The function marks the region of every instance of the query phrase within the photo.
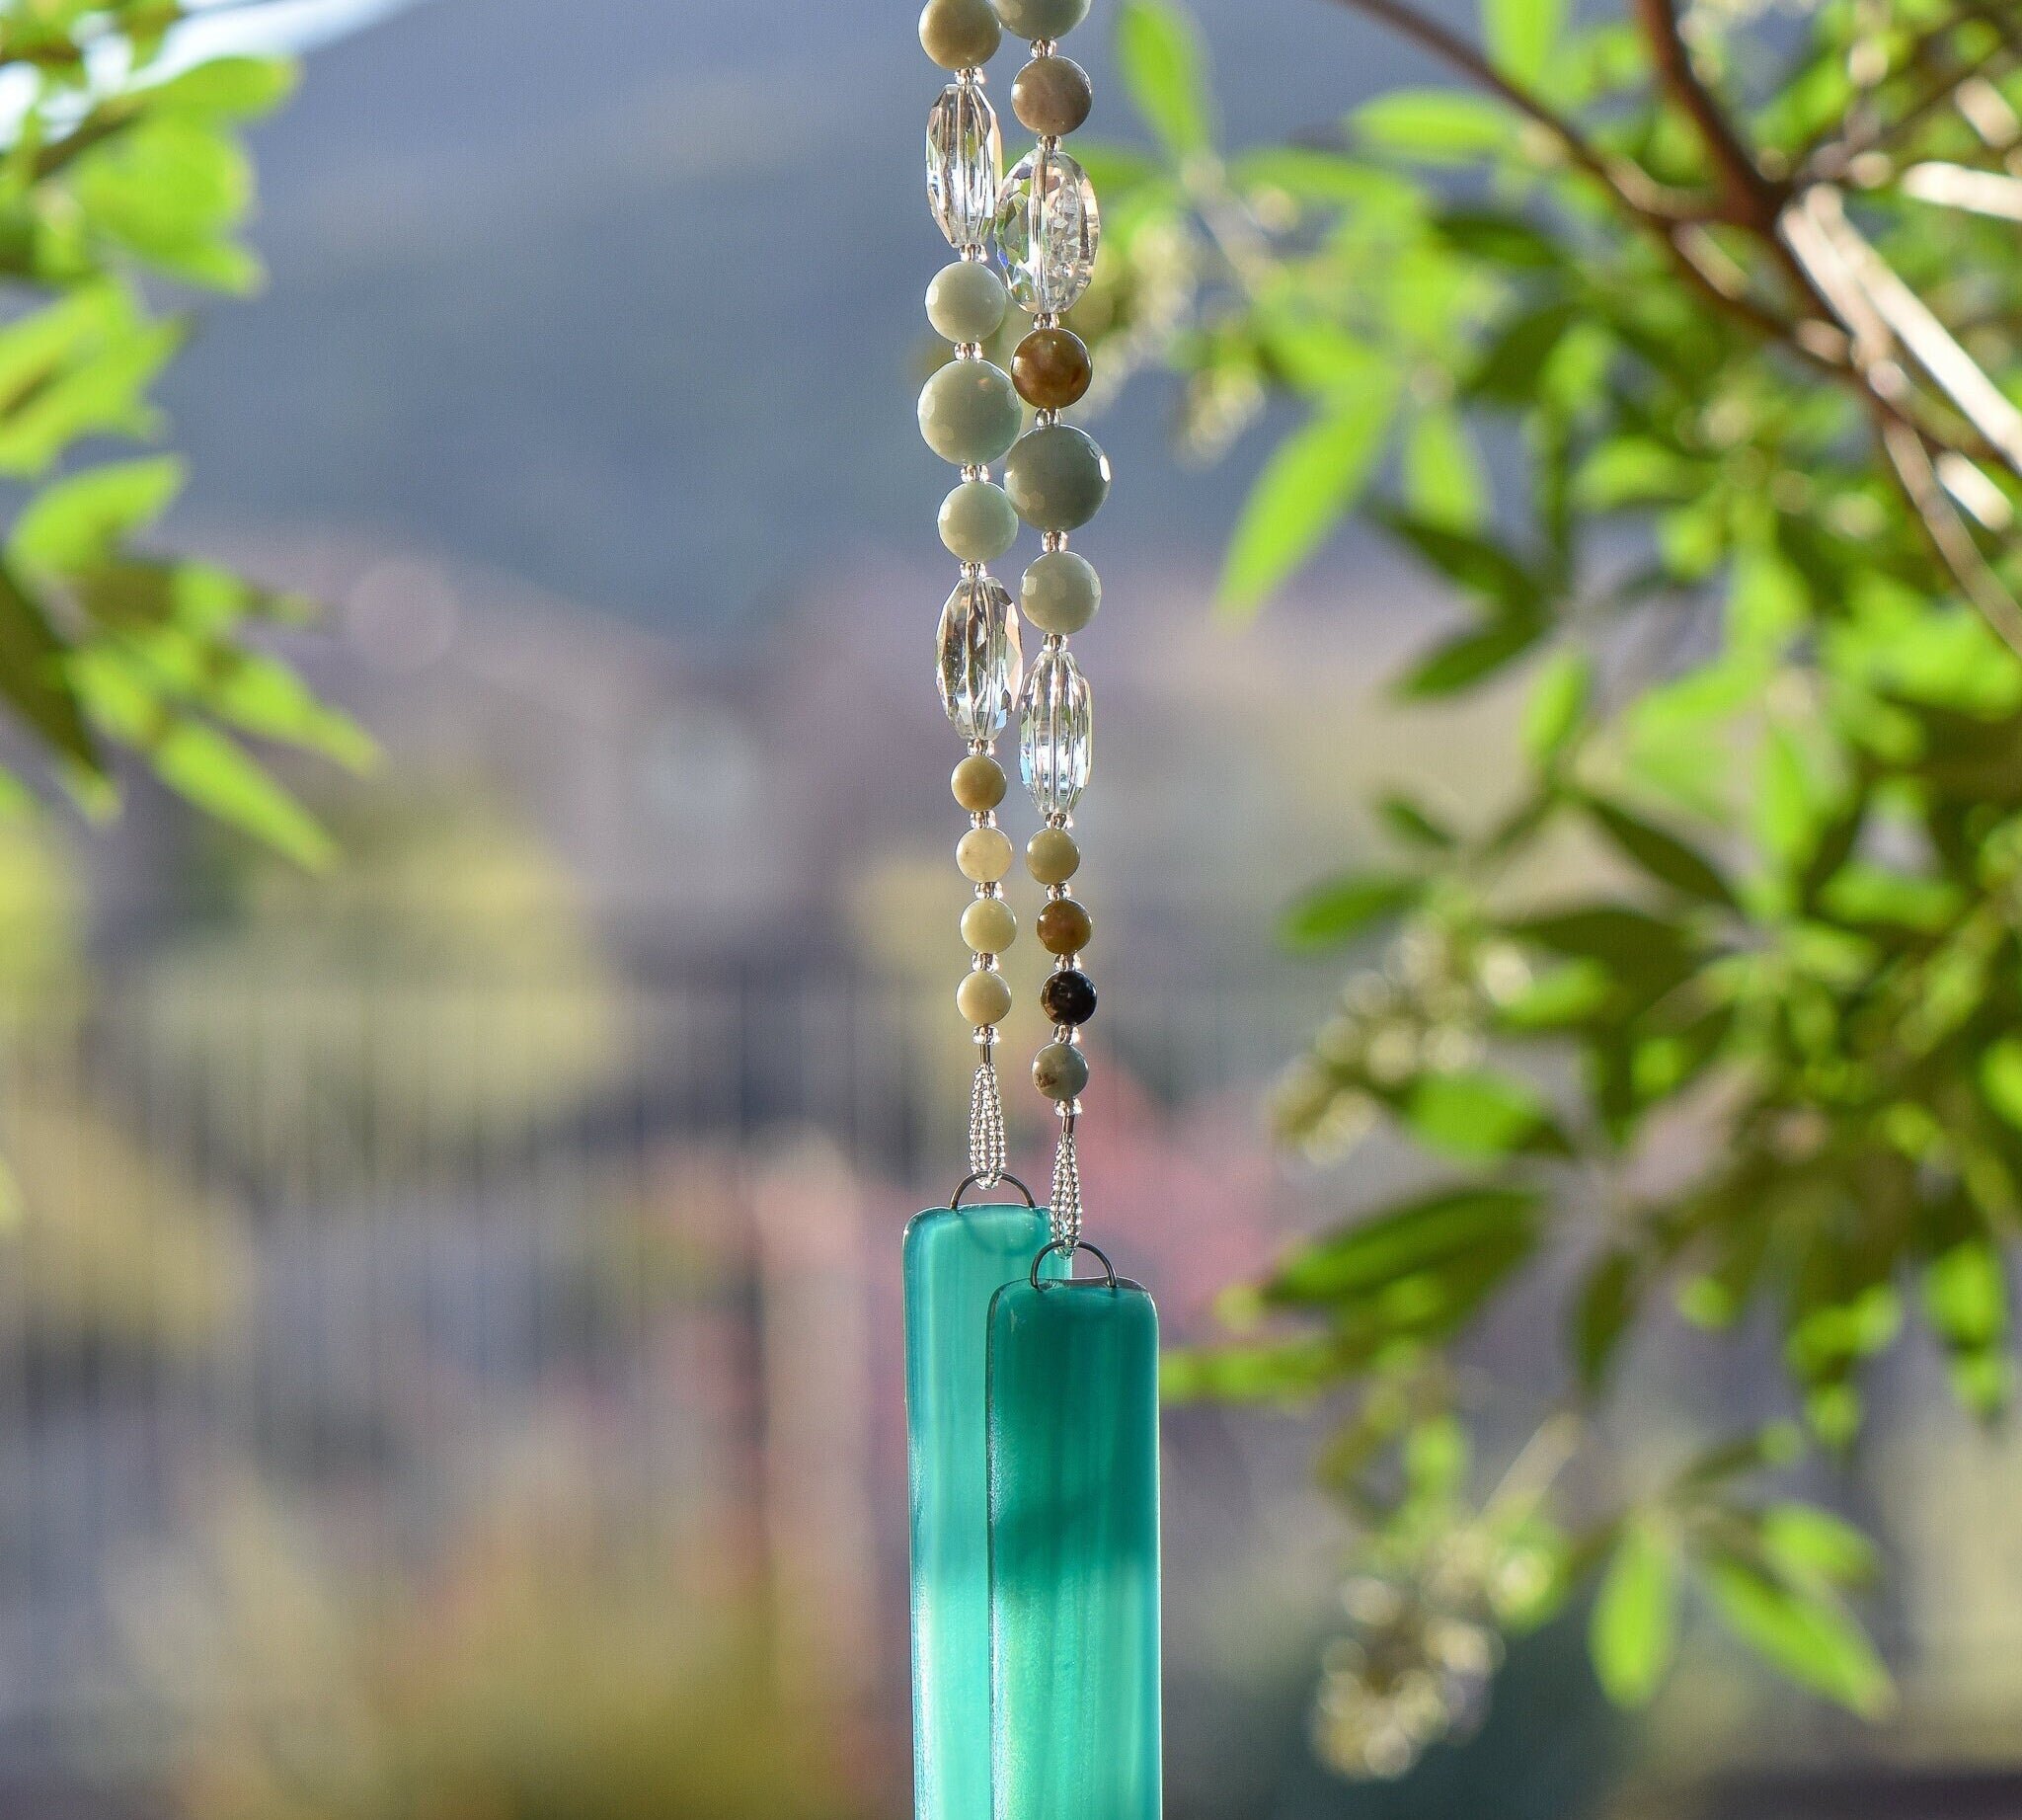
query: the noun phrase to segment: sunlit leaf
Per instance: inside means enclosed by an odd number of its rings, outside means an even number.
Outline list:
[[[1493,62],[1504,72],[1527,87],[1538,87],[1546,72],[1565,22],[1565,0],[1482,0],[1482,26],[1485,42]]]
[[[1514,141],[1515,123],[1509,113],[1496,103],[1455,89],[1393,90],[1361,106],[1351,118],[1361,137],[1374,148],[1435,163],[1462,163],[1506,148]]]
[[[96,466],[54,482],[36,494],[17,520],[8,543],[12,557],[29,569],[69,576],[103,561],[114,546],[157,517],[179,494],[186,476],[185,464],[177,457],[167,456]]]
[[[1394,407],[1394,378],[1374,374],[1331,401],[1323,413],[1286,437],[1276,449],[1250,491],[1231,538],[1218,593],[1224,610],[1251,611],[1312,555],[1353,505],[1374,469]]]
[[[1180,157],[1205,148],[1212,135],[1211,104],[1206,87],[1200,37],[1190,17],[1171,0],[1122,0],[1116,27],[1119,69],[1135,108],[1170,153]]]
[[[1604,1692],[1615,1704],[1632,1708],[1646,1704],[1663,1680],[1675,1652],[1679,1567],[1674,1542],[1651,1524],[1633,1520],[1625,1525],[1603,1575],[1590,1619],[1589,1641],[1595,1672]]]
[[[1865,1633],[1837,1600],[1820,1590],[1783,1584],[1740,1557],[1722,1554],[1706,1562],[1703,1572],[1716,1609],[1733,1632],[1786,1675],[1864,1717],[1878,1718],[1894,1704],[1891,1679]]]
[[[1281,926],[1284,941],[1292,947],[1304,949],[1334,946],[1353,939],[1380,919],[1409,908],[1423,895],[1424,881],[1415,875],[1392,873],[1364,873],[1348,876],[1319,886],[1304,894],[1287,911]]]
[[[1586,805],[1591,815],[1616,848],[1652,877],[1690,897],[1729,908],[1737,907],[1733,891],[1710,861],[1678,837],[1601,798],[1589,797]]]

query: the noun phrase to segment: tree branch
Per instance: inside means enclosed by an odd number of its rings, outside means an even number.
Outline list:
[[[1787,188],[1764,175],[1752,151],[1743,143],[1723,109],[1697,74],[1680,32],[1673,0],[1636,0],[1646,39],[1666,91],[1693,121],[1721,182],[1727,198],[1729,222],[1771,235],[1787,195]]]

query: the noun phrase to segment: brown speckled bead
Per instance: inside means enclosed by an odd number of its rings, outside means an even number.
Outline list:
[[[1020,341],[1012,357],[1012,377],[1021,397],[1038,409],[1062,409],[1076,403],[1087,392],[1094,372],[1087,347],[1069,330],[1054,327],[1035,329]]]
[[[1092,106],[1092,88],[1087,74],[1073,60],[1057,55],[1032,59],[1022,67],[1012,86],[1012,107],[1019,121],[1038,136],[1060,136],[1076,131],[1088,119]]]
[[[1054,1025],[1078,1026],[1089,1021],[1096,1009],[1097,994],[1087,975],[1077,970],[1067,969],[1050,974],[1043,987],[1040,995],[1041,1007],[1048,1020]]]
[[[1089,914],[1080,903],[1070,898],[1050,901],[1041,908],[1037,920],[1037,932],[1043,947],[1056,955],[1071,955],[1080,952],[1089,942],[1093,930]]]
[[[1058,1101],[1074,1099],[1087,1085],[1089,1074],[1087,1062],[1078,1050],[1066,1043],[1052,1043],[1042,1048],[1036,1056],[1033,1068],[1035,1084],[1043,1096]]]
[[[934,62],[952,71],[988,62],[1000,45],[1002,33],[997,16],[986,0],[928,0],[919,20],[919,36],[922,46]]]
[[[996,808],[1003,800],[1007,791],[1006,775],[1000,764],[990,755],[972,752],[958,763],[951,778],[951,788],[958,805],[972,814],[980,814]]]

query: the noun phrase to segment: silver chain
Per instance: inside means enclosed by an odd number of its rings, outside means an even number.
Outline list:
[[[1079,1244],[1083,1214],[1075,1136],[1076,1114],[1064,1109],[1061,1116],[1061,1129],[1054,1155],[1050,1196],[1051,1235],[1055,1242],[1071,1247]]]
[[[971,1170],[982,1187],[994,1187],[1004,1177],[1009,1159],[1000,1085],[993,1060],[985,1059],[976,1068],[972,1091],[969,1138]]]

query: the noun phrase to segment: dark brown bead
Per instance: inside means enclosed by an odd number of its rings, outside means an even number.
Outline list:
[[[1057,1026],[1077,1026],[1087,1023],[1094,1013],[1098,997],[1087,975],[1077,970],[1067,969],[1052,973],[1043,986],[1040,996],[1041,1007],[1050,1022]]]
[[[1088,119],[1092,106],[1092,88],[1086,72],[1071,59],[1054,55],[1028,60],[1012,83],[1012,107],[1021,124],[1042,137],[1066,135],[1078,129]]]
[[[1090,940],[1092,927],[1089,915],[1084,907],[1070,897],[1047,902],[1040,910],[1037,920],[1037,930],[1042,946],[1055,955],[1076,955]]]
[[[1058,410],[1076,403],[1087,391],[1092,379],[1092,361],[1084,342],[1067,329],[1054,327],[1035,329],[1021,340],[1012,356],[1012,375],[1018,394],[1037,409]]]

